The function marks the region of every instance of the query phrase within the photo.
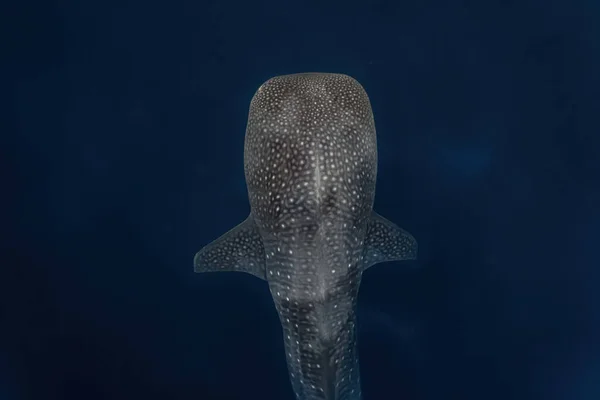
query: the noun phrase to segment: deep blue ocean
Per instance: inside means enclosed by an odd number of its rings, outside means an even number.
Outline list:
[[[375,210],[413,234],[420,244],[418,261],[376,265],[364,274],[358,304],[360,360],[364,400],[599,400],[600,388],[600,5],[591,0],[452,1],[232,1],[174,0],[28,1],[2,6],[2,91],[7,97],[0,124],[1,232],[0,297],[0,400],[294,400],[287,373],[279,321],[266,283],[247,274],[194,274],[192,259],[199,249],[243,220],[250,213],[243,171],[243,145],[249,103],[256,89],[271,76],[301,72],[340,72],[356,78],[370,95],[378,134],[379,166]]]

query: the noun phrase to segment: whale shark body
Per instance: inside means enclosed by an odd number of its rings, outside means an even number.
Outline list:
[[[371,105],[365,90],[355,79],[343,74],[305,73],[274,77],[260,86],[251,101],[245,140],[244,165],[251,211],[246,220],[198,252],[194,260],[196,272],[237,271],[248,273],[267,281],[281,323],[290,380],[297,400],[359,400],[361,396],[357,343],[356,304],[362,273],[375,263],[416,258],[417,244],[413,236],[373,211],[377,166],[376,134]]]

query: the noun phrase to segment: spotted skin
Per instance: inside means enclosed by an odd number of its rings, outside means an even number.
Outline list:
[[[195,257],[195,271],[202,272],[223,270],[248,272],[267,281],[282,325],[287,363],[292,387],[298,400],[359,400],[361,395],[357,345],[356,304],[362,272],[375,263],[416,258],[417,244],[412,236],[373,211],[377,163],[375,125],[368,97],[361,85],[351,77],[341,74],[307,73],[281,76],[270,79],[259,88],[251,101],[246,134],[244,162],[251,212],[247,220],[200,251]]]

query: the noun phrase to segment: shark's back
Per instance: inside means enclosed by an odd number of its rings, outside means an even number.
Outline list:
[[[246,136],[245,159],[246,177],[253,216],[264,240],[267,260],[267,277],[282,323],[289,366],[296,392],[304,399],[341,399],[345,391],[359,393],[359,378],[356,352],[354,307],[360,281],[362,246],[373,204],[377,160],[375,128],[369,100],[362,86],[350,76],[334,74],[301,74],[277,77],[268,81],[258,90],[251,103]]]
[[[293,388],[299,400],[353,400],[361,398],[356,338],[357,334],[355,308],[362,272],[372,264],[383,261],[415,258],[417,245],[412,236],[373,212],[377,162],[375,127],[369,99],[361,85],[351,77],[339,74],[308,73],[276,77],[266,82],[259,88],[251,102],[246,135],[244,164],[251,210],[247,220],[196,255],[196,271],[235,270],[248,272],[267,281],[282,324],[287,362]]]

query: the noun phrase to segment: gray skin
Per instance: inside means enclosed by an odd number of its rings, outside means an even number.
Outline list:
[[[251,101],[246,133],[244,162],[251,212],[245,221],[198,252],[195,258],[195,272],[240,271],[252,274],[267,281],[282,325],[288,371],[297,400],[359,400],[361,396],[357,343],[356,303],[363,271],[375,263],[416,258],[417,244],[412,236],[373,211],[377,165],[376,133],[372,111],[366,92],[356,80],[344,74],[305,73],[273,77],[259,88]]]

